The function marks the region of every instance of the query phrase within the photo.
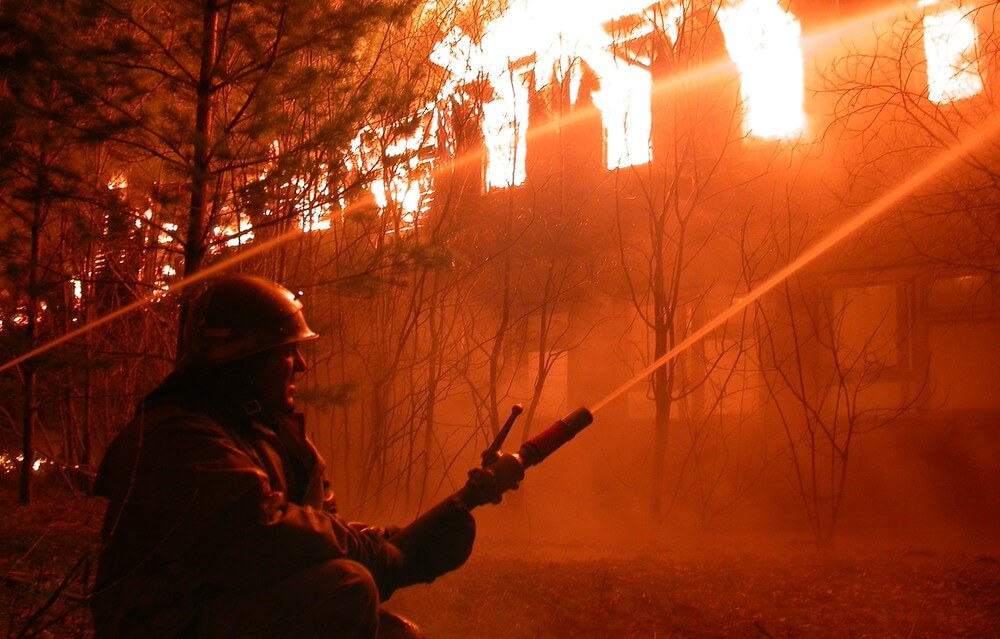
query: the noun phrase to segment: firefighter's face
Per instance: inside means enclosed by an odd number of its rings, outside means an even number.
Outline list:
[[[299,352],[297,344],[290,344],[283,346],[277,347],[269,351],[262,364],[258,378],[258,391],[261,403],[265,409],[277,413],[284,413],[291,412],[294,407],[295,380],[306,367],[304,359]]]

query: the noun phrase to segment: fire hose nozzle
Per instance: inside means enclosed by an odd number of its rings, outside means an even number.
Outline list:
[[[457,492],[457,497],[470,509],[488,503],[500,503],[502,494],[518,487],[518,483],[523,479],[527,468],[538,464],[592,423],[593,417],[589,410],[581,407],[571,413],[525,443],[516,454],[502,453],[497,452],[488,457],[484,452],[484,466],[469,471],[469,479],[465,486]]]
[[[488,503],[499,504],[504,493],[517,489],[519,482],[524,478],[525,468],[517,454],[502,453],[497,456],[493,462],[488,465],[470,470],[468,474],[469,478],[465,486],[457,492],[459,498],[469,509]]]
[[[593,422],[593,416],[587,408],[580,407],[539,434],[524,443],[518,452],[518,456],[525,468],[536,465],[542,461]]]

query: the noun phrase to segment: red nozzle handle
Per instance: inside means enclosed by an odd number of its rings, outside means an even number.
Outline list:
[[[542,432],[523,444],[518,454],[525,468],[536,465],[574,437],[593,421],[593,416],[588,409],[582,407],[577,409]]]

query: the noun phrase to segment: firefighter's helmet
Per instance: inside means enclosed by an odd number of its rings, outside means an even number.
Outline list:
[[[178,368],[232,361],[279,346],[315,339],[319,336],[308,326],[302,312],[303,305],[291,291],[271,281],[255,276],[238,274],[220,276],[209,281],[190,303],[185,319]]]

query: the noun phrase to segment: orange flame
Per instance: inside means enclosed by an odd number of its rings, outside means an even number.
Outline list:
[[[926,14],[923,19],[925,53],[927,61],[929,99],[937,104],[961,100],[979,93],[984,89],[976,55],[977,28],[973,17],[953,3],[950,7]]]
[[[780,139],[794,137],[802,131],[805,125],[803,106],[804,80],[800,25],[794,16],[779,7],[777,0],[734,0],[719,9],[718,17],[725,39],[726,48],[739,70],[741,81],[741,93],[744,104],[744,130],[748,135],[765,139]]]
[[[611,169],[645,163],[650,160],[650,98],[651,78],[645,60],[632,60],[616,55],[617,46],[641,33],[609,34],[604,24],[624,16],[645,16],[644,11],[656,3],[649,0],[627,0],[611,3],[601,0],[515,0],[499,17],[485,24],[483,37],[477,43],[455,28],[440,42],[431,56],[431,61],[448,70],[450,78],[443,91],[444,96],[460,92],[463,86],[478,78],[486,79],[495,97],[483,106],[483,131],[487,147],[485,179],[487,189],[521,185],[525,178],[526,131],[529,114],[529,79],[533,73],[535,90],[556,82],[569,81],[571,98],[575,102],[578,93],[581,64],[586,63],[601,81],[601,89],[594,94],[595,105],[601,111],[606,145],[605,165]],[[673,20],[680,20],[679,6],[669,13]],[[650,20],[643,19],[639,30],[652,28]]]

